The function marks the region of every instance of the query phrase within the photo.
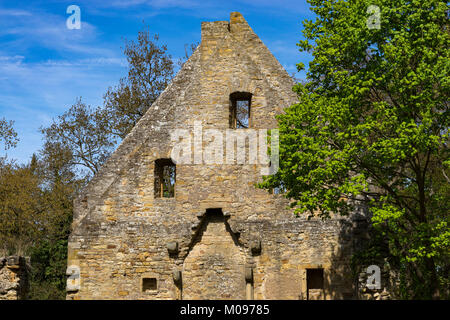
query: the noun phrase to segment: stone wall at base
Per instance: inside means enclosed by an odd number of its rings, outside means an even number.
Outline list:
[[[18,300],[24,298],[28,290],[29,260],[27,257],[17,256],[10,256],[8,257],[0,257],[0,300]]]

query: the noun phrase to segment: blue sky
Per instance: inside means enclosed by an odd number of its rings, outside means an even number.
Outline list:
[[[15,121],[14,129],[18,132],[20,140],[17,147],[6,151],[1,147],[0,154],[24,163],[42,146],[42,136],[39,132],[39,127],[49,125],[52,119],[63,113],[79,97],[92,106],[102,105],[103,95],[109,86],[115,86],[121,77],[126,76],[127,66],[122,50],[124,39],[134,40],[145,23],[152,33],[159,33],[161,42],[167,44],[169,52],[175,60],[184,54],[184,45],[200,41],[201,21],[229,20],[229,12],[240,11],[253,29],[290,74],[296,71],[295,64],[301,62],[308,63],[311,59],[309,55],[298,51],[296,44],[301,38],[302,20],[313,17],[305,0],[276,1],[272,0],[217,1],[199,0],[114,0],[110,1],[88,0],[58,1],[54,0],[14,1],[0,0],[0,117]],[[66,21],[70,14],[66,14],[67,7],[73,4],[81,8],[81,29],[67,30]],[[296,76],[303,79],[306,74],[300,73]]]

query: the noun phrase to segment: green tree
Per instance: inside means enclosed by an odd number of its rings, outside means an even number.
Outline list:
[[[72,163],[72,154],[57,143],[53,144],[46,142],[39,156],[33,155],[29,164],[25,165],[18,165],[3,158],[0,159],[0,256],[15,254],[31,257],[29,299],[65,299],[65,276],[67,257],[67,244],[73,212],[73,198],[85,181],[78,179]]]
[[[40,158],[37,165],[42,179],[42,198],[41,202],[45,209],[47,223],[42,231],[39,241],[30,251],[31,259],[31,273],[30,290],[27,298],[40,300],[55,299],[65,299],[67,256],[67,246],[73,212],[73,199],[85,181],[77,178],[72,161],[72,154],[58,143],[51,143],[47,142],[40,153]]]
[[[79,99],[63,114],[54,120],[50,126],[41,129],[45,142],[38,158],[34,157],[31,165],[38,174],[41,195],[38,201],[45,215],[45,223],[40,228],[39,238],[30,249],[32,272],[29,299],[64,299],[66,282],[67,245],[73,211],[73,199],[79,191],[98,171],[116,145],[133,127],[168,84],[173,76],[173,63],[165,45],[158,45],[158,36],[151,37],[148,31],[140,31],[136,42],[127,42],[124,52],[129,63],[128,77],[120,80],[119,84],[115,89],[110,88],[106,94],[104,107],[91,108]]]
[[[84,168],[89,170],[82,176],[91,176],[96,174],[101,166],[111,153],[117,141],[108,128],[110,124],[109,117],[104,109],[100,108],[94,109],[78,99],[76,103],[69,108],[65,113],[57,118],[49,127],[40,129],[46,140],[47,151],[58,146],[58,150],[66,155],[71,153],[70,162],[72,166],[76,165],[80,168]]]
[[[79,99],[62,115],[55,119],[50,126],[41,129],[48,147],[57,146],[61,152],[72,154],[71,164],[76,166],[71,168],[77,170],[81,178],[88,180],[95,175],[111,153],[119,141],[125,137],[169,83],[173,76],[174,68],[171,56],[167,54],[167,47],[158,43],[158,35],[152,37],[149,32],[144,30],[139,32],[137,42],[127,40],[124,51],[129,64],[128,77],[120,80],[118,86],[114,88],[109,88],[104,97],[104,106],[95,108],[87,105]]]
[[[7,162],[4,158],[0,158],[0,251],[3,255],[14,254],[27,254],[30,248],[38,242],[40,237],[40,233],[46,222],[44,209],[40,200],[42,196],[39,177],[32,165],[19,166],[13,162]]]
[[[278,117],[280,132],[280,169],[276,175],[267,177],[261,186],[267,188],[284,187],[296,214],[307,213],[327,218],[332,212],[346,215],[358,205],[366,204],[371,212],[373,225],[388,244],[390,257],[401,273],[401,296],[405,298],[435,298],[448,296],[449,251],[450,247],[448,178],[450,165],[448,144],[449,112],[449,77],[450,73],[448,7],[447,1],[428,0],[414,1],[392,0],[349,1],[339,0],[308,0],[317,19],[304,21],[304,39],[298,44],[300,50],[312,53],[313,59],[309,66],[306,83],[294,86],[300,102],[288,108]]]
[[[137,41],[126,41],[124,51],[126,57],[128,62],[128,76],[119,80],[119,85],[114,88],[109,88],[104,97],[104,105],[111,122],[110,128],[112,133],[123,139],[131,130],[171,81],[174,75],[174,64],[171,57],[167,52],[167,46],[158,43],[159,39],[158,35],[151,35],[149,31],[145,29],[138,32]]]

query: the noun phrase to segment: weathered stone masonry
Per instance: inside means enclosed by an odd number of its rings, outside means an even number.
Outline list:
[[[0,257],[0,300],[13,300],[24,299],[27,293],[29,284],[29,271],[30,263],[28,257],[16,256],[9,256],[7,257]]]
[[[69,241],[68,264],[74,274],[69,280],[67,299],[313,299],[317,298],[336,299],[355,297],[356,292],[349,265],[349,258],[354,247],[353,223],[351,219],[334,218],[326,222],[316,219],[295,218],[287,208],[287,201],[283,196],[255,188],[255,183],[261,181],[260,164],[176,164],[175,196],[171,198],[155,197],[155,160],[171,158],[172,143],[169,134],[176,129],[193,129],[194,122],[200,121],[204,129],[212,128],[224,131],[230,128],[230,95],[236,92],[251,94],[251,129],[269,129],[277,127],[275,116],[298,99],[292,91],[293,81],[239,13],[232,13],[230,21],[202,22],[202,42],[171,83],[135,127],[76,201],[73,228]]]

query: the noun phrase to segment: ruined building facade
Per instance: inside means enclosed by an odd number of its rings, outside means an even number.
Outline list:
[[[248,141],[245,145],[247,153],[244,163],[208,161],[207,156],[195,152],[196,147],[208,151],[213,142],[225,142],[233,132],[259,132],[277,127],[275,115],[298,100],[292,90],[293,81],[239,13],[232,13],[230,21],[202,22],[202,42],[166,89],[129,134],[76,201],[73,228],[69,241],[67,299],[342,299],[354,297],[356,292],[348,261],[354,247],[353,223],[351,219],[334,218],[330,220],[295,218],[282,194],[256,188],[255,184],[261,181],[265,164],[250,160]],[[184,141],[193,146],[193,154],[182,153],[192,161],[175,161],[173,149],[178,142],[171,135],[181,129],[185,134]],[[200,125],[202,136],[194,135]],[[214,155],[220,158],[220,151],[216,147]],[[259,139],[260,147],[264,147],[263,139]]]

